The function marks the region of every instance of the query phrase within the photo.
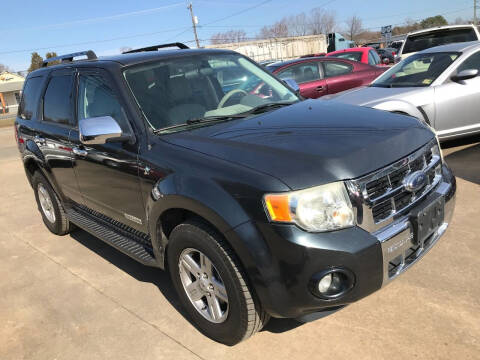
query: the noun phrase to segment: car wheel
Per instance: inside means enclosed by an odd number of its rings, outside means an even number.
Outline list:
[[[259,331],[268,321],[269,317],[255,298],[247,282],[240,265],[234,253],[220,236],[208,226],[202,222],[193,220],[176,226],[170,235],[167,251],[169,268],[172,280],[182,303],[198,329],[213,340],[229,345],[234,345]]]
[[[63,207],[58,197],[49,183],[41,173],[37,171],[34,174],[32,178],[32,183],[39,211],[40,211],[44,223],[51,232],[57,235],[64,235],[72,231],[74,226],[70,222],[67,217]]]

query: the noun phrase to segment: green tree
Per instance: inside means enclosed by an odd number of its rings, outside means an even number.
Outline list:
[[[28,70],[28,72],[31,72],[37,69],[42,67],[43,59],[37,52],[33,52],[31,55],[31,64]]]
[[[51,58],[56,57],[58,56],[56,52],[47,52],[45,56],[47,60],[48,59]],[[53,61],[49,63],[49,66],[53,65],[58,64],[62,61],[59,60],[55,60],[57,61]]]
[[[424,29],[439,26],[449,25],[446,19],[441,15],[440,15],[435,16],[426,18],[420,22],[420,26]]]

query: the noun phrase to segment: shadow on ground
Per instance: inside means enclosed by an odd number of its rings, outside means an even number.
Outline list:
[[[186,319],[190,322],[189,316],[184,310],[178,298],[167,271],[156,268],[145,266],[141,264],[119,251],[83,230],[77,229],[69,235],[81,244],[134,278],[139,281],[152,283],[157,287],[162,294],[177,311]],[[282,333],[296,328],[307,322],[316,320],[321,317],[327,316],[336,311],[316,314],[312,317],[300,321],[295,319],[282,319],[272,318],[262,331],[267,331],[273,333]]]
[[[480,184],[480,136],[477,136],[464,139],[456,140],[442,144],[442,149],[448,149],[452,147],[465,146],[454,152],[452,152],[445,156],[445,159],[447,163],[452,169],[455,176],[476,184]]]

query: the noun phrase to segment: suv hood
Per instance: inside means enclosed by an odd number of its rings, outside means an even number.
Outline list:
[[[432,139],[434,135],[428,128],[413,118],[372,109],[316,100],[307,100],[274,111],[244,119],[236,120],[162,136],[164,141],[268,174],[282,181],[292,189],[296,190],[331,182],[355,178],[364,175],[396,161],[412,152]]]

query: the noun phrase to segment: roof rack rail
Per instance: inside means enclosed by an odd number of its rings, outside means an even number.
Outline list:
[[[92,60],[97,59],[97,58],[96,54],[91,50],[87,50],[89,51],[85,51],[68,54],[58,56],[49,58],[43,60],[42,67],[46,67],[50,63],[56,61],[61,60],[61,62],[72,62],[75,57],[83,56],[87,56],[87,60]]]
[[[184,44],[179,42],[175,42],[175,43],[162,44],[131,50],[123,52],[123,54],[150,51],[155,51],[162,48],[174,47],[178,47],[180,49],[189,49],[189,47],[188,46]]]

